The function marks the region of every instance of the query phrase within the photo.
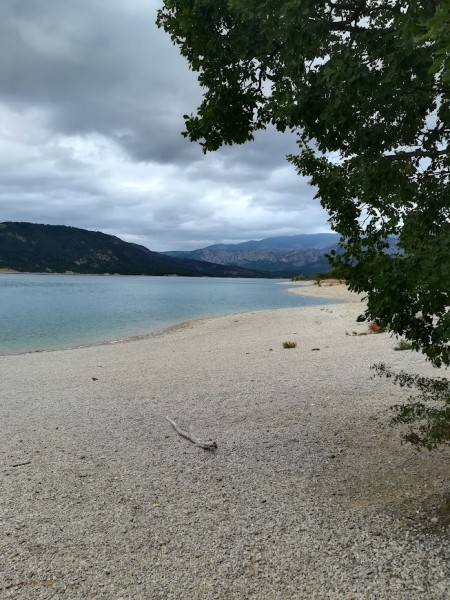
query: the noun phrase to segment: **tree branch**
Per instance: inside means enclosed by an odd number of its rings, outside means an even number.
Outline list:
[[[217,448],[217,443],[211,440],[203,441],[196,438],[189,433],[179,427],[176,422],[172,420],[166,416],[166,420],[172,425],[175,430],[180,436],[184,437],[196,445],[204,449],[208,450],[212,450]]]
[[[428,158],[432,158],[433,156],[442,155],[448,154],[449,150],[447,149],[437,150],[432,153],[430,152],[428,153],[422,150],[405,151],[401,151],[396,154],[389,155],[385,155],[384,158],[391,160],[397,160],[411,157]]]

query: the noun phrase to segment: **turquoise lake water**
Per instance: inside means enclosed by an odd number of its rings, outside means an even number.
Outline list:
[[[0,274],[0,353],[4,354],[61,348],[116,340],[152,332],[186,321],[216,315],[268,309],[323,304],[329,302],[323,299],[303,297],[287,293],[287,285],[281,285],[279,280],[126,276],[119,277],[51,275]]]

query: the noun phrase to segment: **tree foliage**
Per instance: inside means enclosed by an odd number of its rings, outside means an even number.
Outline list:
[[[422,349],[435,365],[450,364],[450,314],[450,223],[448,138],[450,131],[450,0],[165,0],[156,23],[165,29],[196,72],[205,94],[196,115],[186,115],[186,137],[201,144],[206,153],[226,144],[239,144],[252,140],[256,131],[272,125],[280,131],[289,130],[297,134],[299,153],[287,159],[319,189],[317,196],[328,213],[333,229],[342,235],[343,254],[335,255],[333,261],[344,266],[352,290],[368,292],[367,316],[410,340],[416,350]],[[387,236],[398,236],[397,252],[387,252]]]

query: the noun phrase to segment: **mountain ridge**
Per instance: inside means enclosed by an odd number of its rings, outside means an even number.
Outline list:
[[[317,233],[315,234],[299,234],[287,236],[275,236],[258,240],[252,240],[231,244],[227,244],[221,243],[208,246],[206,248],[211,249],[237,251],[245,250],[268,249],[289,250],[312,249],[324,249],[336,245],[341,237],[336,233]]]
[[[222,264],[217,264],[170,256],[150,250],[146,247],[124,241],[117,237],[107,234],[64,225],[52,225],[10,221],[0,223],[0,269],[4,272],[10,270],[18,272],[47,273],[111,274],[132,275],[167,275],[229,277],[268,277],[267,273],[260,273],[255,270]]]
[[[340,238],[339,234],[333,233],[320,233],[318,234],[301,234],[290,236],[279,236],[257,240],[252,240],[235,244],[216,244],[192,251],[171,251],[165,252],[166,255],[180,258],[185,258],[220,264],[228,264],[270,273],[277,273],[286,277],[301,274],[307,276],[323,271],[329,271],[331,267],[325,255],[337,246]]]

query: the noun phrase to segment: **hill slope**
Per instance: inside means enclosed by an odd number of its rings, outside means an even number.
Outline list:
[[[114,236],[73,227],[37,224],[21,222],[0,222],[0,269],[11,269],[23,272],[74,273],[94,274],[113,273],[131,275],[173,275],[229,277],[260,277],[264,275],[255,271],[228,265],[210,263],[169,256],[151,251],[142,246],[125,242]]]

